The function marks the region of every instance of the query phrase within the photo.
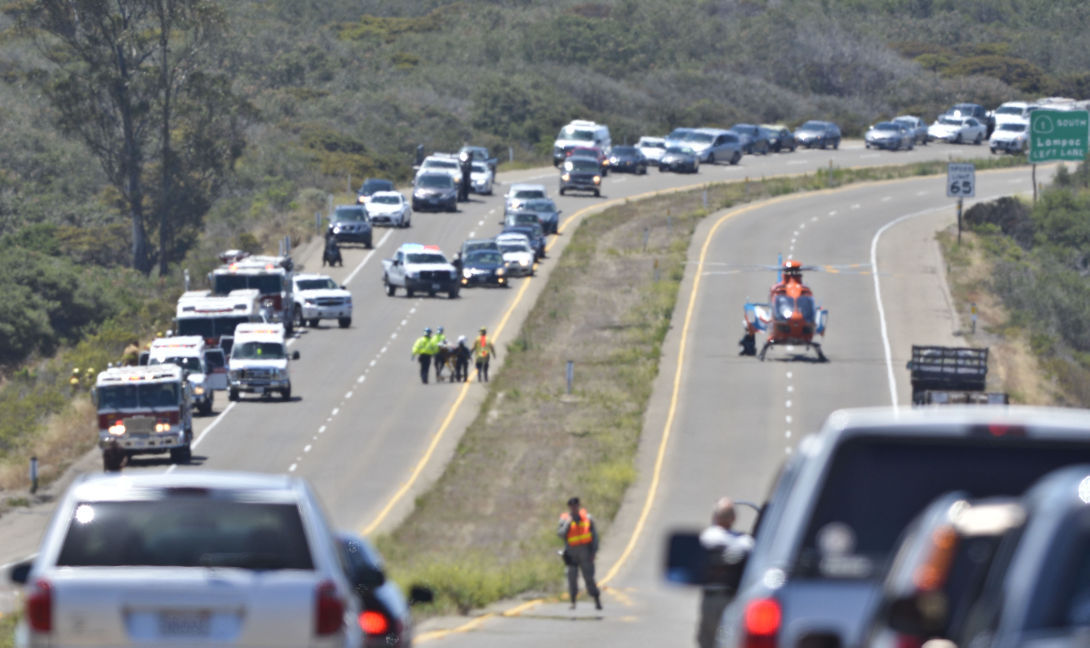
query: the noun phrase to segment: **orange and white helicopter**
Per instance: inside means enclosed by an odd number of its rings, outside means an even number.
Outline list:
[[[803,271],[818,270],[813,266],[804,266],[797,260],[782,261],[781,256],[777,281],[771,288],[768,303],[755,303],[747,302],[744,306],[744,318],[745,334],[739,343],[742,347],[741,355],[756,355],[763,361],[770,346],[778,345],[797,345],[815,349],[819,362],[827,361],[820,344],[814,341],[814,335],[824,336],[829,310],[817,306],[811,289],[802,282]],[[756,333],[763,330],[769,334],[758,354],[756,348]]]

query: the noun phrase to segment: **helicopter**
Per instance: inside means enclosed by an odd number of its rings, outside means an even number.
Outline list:
[[[803,271],[819,270],[814,266],[805,266],[795,259],[784,262],[782,257],[777,267],[778,272],[777,281],[771,288],[767,303],[744,303],[744,318],[745,334],[739,343],[742,347],[741,355],[755,355],[763,361],[769,348],[775,345],[805,345],[807,349],[814,348],[820,362],[827,362],[820,343],[814,341],[814,335],[824,336],[829,310],[817,306],[811,289],[802,282]],[[766,331],[768,335],[758,354],[756,348],[756,333],[760,331]]]

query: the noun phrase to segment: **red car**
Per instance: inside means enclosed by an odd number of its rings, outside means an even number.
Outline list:
[[[600,148],[594,147],[573,147],[566,152],[566,157],[589,157],[597,160],[604,176],[608,174],[609,166],[608,156]]]

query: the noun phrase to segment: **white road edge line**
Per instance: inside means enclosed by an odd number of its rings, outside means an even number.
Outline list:
[[[344,281],[345,286],[349,285],[353,279],[376,253],[379,248],[388,240],[393,233],[393,229],[388,229],[379,241],[377,245],[374,246]]]

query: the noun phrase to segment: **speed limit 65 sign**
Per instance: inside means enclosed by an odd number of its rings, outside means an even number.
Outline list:
[[[947,196],[961,198],[970,197],[974,197],[975,193],[975,166],[971,163],[948,163]]]

